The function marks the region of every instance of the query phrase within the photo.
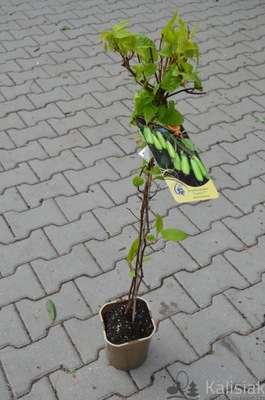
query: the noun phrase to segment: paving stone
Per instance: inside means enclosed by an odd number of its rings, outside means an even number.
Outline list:
[[[20,349],[6,348],[0,352],[0,358],[4,369],[10,383],[14,391],[15,395],[20,396],[26,393],[29,389],[30,384],[35,380],[45,376],[46,374],[62,367],[62,366],[67,369],[72,369],[80,366],[80,361],[73,347],[63,329],[59,325],[50,329],[48,336],[41,340]]]
[[[0,217],[0,250],[0,308],[0,318],[6,321],[2,346],[11,345],[0,351],[6,362],[0,366],[0,400],[38,400],[133,399],[165,398],[171,396],[167,388],[178,387],[174,380],[189,377],[188,386],[182,390],[182,395],[191,398],[193,381],[201,398],[220,400],[240,400],[235,393],[206,393],[206,379],[216,391],[218,383],[251,384],[264,379],[263,341],[264,337],[262,304],[265,274],[263,221],[265,169],[264,133],[261,121],[265,104],[262,89],[264,82],[264,8],[260,0],[217,1],[179,0],[181,16],[192,27],[200,20],[200,26],[196,35],[201,49],[200,74],[207,97],[180,96],[178,106],[185,116],[185,127],[213,176],[220,195],[217,201],[177,205],[164,184],[152,203],[153,210],[164,216],[166,225],[178,226],[193,236],[181,243],[159,242],[153,249],[152,260],[147,263],[142,293],[149,299],[155,314],[163,321],[152,342],[148,359],[140,370],[124,373],[109,366],[103,346],[102,332],[98,315],[80,316],[75,313],[78,290],[82,289],[81,303],[86,302],[96,314],[101,304],[128,289],[127,265],[124,259],[129,238],[137,228],[136,218],[127,208],[137,212],[139,202],[130,175],[140,164],[135,146],[135,127],[128,124],[132,106],[131,93],[136,89],[114,54],[105,52],[98,40],[102,29],[108,29],[119,20],[129,19],[133,30],[142,32],[155,39],[158,31],[175,11],[172,4],[126,0],[108,2],[95,0],[74,2],[51,0],[28,0],[15,4],[4,0],[1,5],[0,25],[1,79],[0,110],[2,114],[0,140],[0,212],[11,216],[13,226],[28,238],[12,242],[6,216]],[[30,308],[40,303],[44,305],[47,292],[61,306],[60,319],[45,332],[49,324],[46,310],[35,320]],[[181,315],[197,323],[190,335],[199,349],[197,354],[171,319]],[[21,319],[15,303],[23,305],[23,315],[33,335],[46,337],[28,345],[27,328]],[[47,205],[56,203],[69,222],[56,226],[58,211],[47,214]],[[252,320],[252,332],[242,333],[234,313],[245,316],[243,325]],[[223,315],[222,303],[214,303],[225,294],[232,313]],[[225,337],[213,344],[210,353],[200,356],[211,340],[221,335]],[[198,319],[200,315],[216,321],[212,329]],[[78,361],[71,363],[79,375],[68,373],[71,362],[63,362],[65,357]],[[39,228],[48,222],[51,228],[49,237]],[[27,163],[35,163],[44,182]],[[74,158],[79,164],[77,169],[68,166]],[[233,323],[241,334],[229,331]],[[65,151],[72,155],[62,163]],[[73,289],[73,279],[79,284],[79,289]],[[75,301],[68,307],[72,292]],[[14,328],[9,327],[14,316]],[[208,332],[203,337],[199,330]]]
[[[194,204],[185,204],[180,207],[182,212],[202,231],[210,229],[212,223],[218,220],[220,220],[228,216],[240,217],[242,214],[235,206],[236,202],[232,202],[228,200],[220,192],[218,199],[201,202]]]
[[[51,77],[54,77],[66,72],[78,71],[82,71],[82,67],[78,64],[77,64],[75,60],[68,60],[63,63],[58,64],[54,65],[44,65],[43,68]],[[58,41],[57,44],[59,44],[60,45]],[[59,102],[58,105],[59,107]]]
[[[221,126],[224,130],[225,132],[229,132],[232,135],[238,140],[241,140],[246,138],[247,134],[259,131],[259,126],[257,122],[253,117],[253,116],[249,114],[245,114],[243,118],[239,120],[235,123],[222,123]],[[244,145],[242,150],[245,154],[245,150]],[[238,153],[236,151],[235,156],[237,157]]]
[[[151,384],[135,393],[130,396],[126,397],[126,399],[134,399],[136,395],[138,400],[142,400],[160,398],[158,399],[168,398],[169,394],[171,392],[167,392],[168,388],[175,386],[176,387],[174,381],[165,368],[160,371],[155,373],[152,380]],[[114,395],[109,398],[109,400],[120,400],[125,399]]]
[[[1,142],[0,149],[13,149],[15,147],[13,142],[10,139],[7,134],[8,133],[2,132],[0,132],[0,140]]]
[[[131,176],[126,178],[120,179],[116,181],[113,181],[113,173],[112,175],[112,179],[102,182],[102,186],[104,190],[105,190],[116,205],[119,205],[126,202],[128,198],[129,197],[135,194],[137,191],[132,182],[132,178]]]
[[[52,90],[57,87],[60,87],[66,85],[72,85],[76,84],[76,82],[68,73],[64,73],[63,75],[47,79],[48,78],[42,77],[38,77],[38,79],[36,81],[41,88],[44,92],[48,92]]]
[[[100,103],[90,94],[86,94],[81,97],[82,98],[72,100],[64,101],[59,101],[58,100],[57,105],[62,111],[65,115],[71,115],[76,112],[81,110],[92,109],[100,108],[102,107]]]
[[[114,179],[119,179],[119,176],[115,172],[109,165],[105,160],[99,160],[95,165],[91,167],[85,168],[79,171],[66,171],[64,174],[67,179],[76,190],[78,192],[85,192],[92,185],[102,181],[103,180],[110,180],[110,182],[103,182],[102,186],[104,187],[104,183],[108,186],[112,184],[116,186],[114,182],[111,181]],[[112,198],[112,196],[109,197]]]
[[[15,61],[21,66],[21,67],[24,71],[26,70],[30,70],[36,67],[37,66],[45,67],[47,65],[54,65],[55,61],[48,55],[50,54],[41,54],[40,56],[36,55],[32,57],[26,59],[24,58],[20,58]],[[42,30],[38,30],[38,34],[39,34],[43,36],[43,32]],[[32,50],[30,53],[32,54]],[[28,34],[30,31],[29,29]],[[35,29],[37,28],[38,29],[36,26]],[[34,29],[33,27],[32,30]]]
[[[243,288],[249,285],[248,281],[242,277],[240,273],[221,255],[214,257],[210,265],[193,272],[187,271],[180,271],[175,274],[175,276],[182,286],[195,302],[202,308],[209,306],[212,300],[212,297],[221,292],[232,287]]]
[[[78,170],[83,168],[82,164],[78,160],[73,154],[70,150],[65,150],[58,156],[52,157],[48,159],[44,160],[34,160],[29,162],[30,165],[35,172],[40,178],[42,180],[46,180],[50,178],[53,174],[64,171],[73,169],[74,170]]]
[[[234,179],[230,176],[230,174],[223,171],[222,167],[215,167],[210,170],[211,177],[213,175],[214,183],[220,195],[220,191],[227,188],[231,188],[231,189],[240,187],[240,184]]]
[[[225,134],[225,140],[228,147],[230,143],[235,141],[235,137],[232,135],[220,124],[221,125],[209,127],[209,130],[199,132],[199,134],[192,135],[192,140],[198,150],[199,148],[202,153],[201,156],[202,158],[203,163],[204,161],[204,157],[203,153],[207,151],[214,145],[221,142]]]
[[[28,71],[17,72],[13,72],[9,73],[9,75],[13,82],[17,85],[23,84],[28,81],[31,81],[35,79],[36,81],[40,78],[42,78],[47,79],[49,76],[41,67],[37,66],[33,69]],[[28,118],[30,118],[30,113],[26,112],[22,112],[22,115]],[[17,54],[17,51],[15,51],[14,54]],[[24,49],[27,50],[27,48]],[[36,111],[35,114],[36,116]]]
[[[44,138],[39,140],[40,143],[45,150],[50,156],[54,156],[59,155],[60,152],[64,150],[73,148],[78,147],[87,147],[89,144],[84,137],[80,132],[76,130],[71,130],[68,134],[55,138]]]
[[[160,286],[163,279],[170,275],[175,273],[181,270],[185,270],[192,271],[198,269],[198,265],[196,261],[183,249],[179,243],[167,242],[164,248],[159,248],[159,250],[151,254],[150,255],[150,260],[146,261],[145,272],[144,274],[145,276],[144,280],[150,289],[154,289]]]
[[[257,244],[251,247],[247,247],[243,250],[239,252],[237,251],[229,250],[225,253],[225,257],[233,264],[233,266],[253,284],[260,280],[262,272],[265,272],[264,259],[263,250],[265,243],[265,237],[261,236],[257,241]]]
[[[23,183],[33,184],[38,182],[38,181],[32,170],[30,168],[27,163],[21,163],[23,164],[19,164],[16,168],[6,171],[2,172],[0,172],[0,192],[2,192],[6,189]]]
[[[185,365],[185,363],[177,362],[169,366],[168,369],[173,378],[177,380],[181,383],[183,377],[188,377],[189,382],[195,381],[197,392],[201,398],[214,399],[218,399],[218,395],[226,394],[226,388],[232,385],[254,384],[256,383],[256,379],[242,362],[233,352],[231,348],[224,338],[223,339],[214,344],[212,352],[189,365]],[[224,398],[221,395],[220,400]]]
[[[101,240],[107,237],[105,232],[102,227],[90,211],[81,216],[80,220],[73,222],[63,226],[49,226],[44,228],[45,232],[56,249],[60,255],[61,255],[70,251],[72,246],[86,241],[92,238]],[[65,240],[61,241],[62,236]]]
[[[264,368],[261,366],[264,365],[265,359],[265,328],[263,327],[259,329],[246,336],[242,336],[236,333],[231,334],[226,340],[231,346],[238,355],[253,374],[257,377],[260,388],[260,392],[258,392],[258,388],[256,388],[256,392],[254,394],[264,395],[265,391],[265,386],[261,384],[265,380]]]
[[[9,129],[8,132],[9,135],[13,141],[17,146],[21,146],[25,145],[32,140],[36,140],[39,138],[51,138],[56,137],[56,134],[52,128],[48,125],[46,121],[40,121],[40,122],[33,126],[34,127],[29,127],[22,129]]]
[[[98,313],[99,309],[107,302],[121,297],[127,293],[129,289],[130,285],[131,279],[126,272],[128,269],[127,262],[123,261],[117,263],[115,269],[106,272],[93,278],[87,277],[80,277],[75,280],[76,284],[94,313]],[[146,290],[144,283],[142,286],[142,291]],[[99,290],[100,287],[103,290]]]
[[[19,96],[14,100],[7,101],[3,103],[0,103],[0,117],[3,117],[8,114],[12,112],[16,112],[22,110],[33,110],[34,108],[32,104],[28,99],[26,96]]]
[[[45,235],[42,230],[37,230],[32,232],[28,238],[17,241],[7,245],[0,244],[0,270],[3,276],[5,276],[13,273],[16,267],[25,263],[41,257],[47,259],[55,257],[56,253]]]
[[[114,136],[112,136],[113,140],[124,152],[125,153],[131,155],[132,159],[131,160],[132,162],[134,158],[134,154],[136,150],[135,135],[135,133],[133,132],[126,136],[121,136],[119,131],[118,134]],[[120,160],[120,154],[118,157],[118,154],[115,158],[116,162],[118,160]],[[135,157],[136,159],[136,154]]]
[[[93,126],[94,124],[93,120],[88,115],[85,111],[79,111],[72,115],[66,116],[63,118],[52,118],[48,121],[58,135],[63,135],[67,134],[70,130],[80,128],[78,127],[87,126]]]
[[[17,301],[24,298],[37,299],[41,297],[45,294],[41,286],[28,263],[17,268],[14,274],[4,277],[0,281],[0,307],[4,306]]]
[[[31,207],[35,207],[39,206],[44,199],[49,199],[61,195],[69,196],[76,193],[72,186],[69,183],[65,177],[61,174],[54,174],[51,179],[34,185],[23,184],[18,187],[19,191],[25,200],[27,204]]]
[[[183,334],[199,355],[202,356],[211,350],[211,344],[223,337],[235,331],[242,334],[247,333],[251,330],[251,326],[243,317],[222,294],[213,297],[212,302],[210,306],[191,314],[180,313],[172,317],[172,318],[176,325],[183,333]],[[222,310],[221,313],[216,310]]]
[[[121,125],[117,119],[112,119],[101,125],[94,124],[96,125],[92,127],[87,127],[85,126],[80,128],[80,132],[84,135],[91,144],[95,145],[101,143],[104,138],[109,138],[113,137],[113,132],[115,132],[115,135],[120,135],[125,137],[125,141],[128,141],[127,138],[130,132],[130,131]],[[135,135],[132,140],[135,145]]]
[[[87,167],[92,166],[96,163],[95,162],[101,159],[106,159],[111,156],[115,154],[121,154],[121,150],[120,149],[113,141],[109,139],[106,139],[99,144],[100,145],[96,145],[86,148],[87,149],[79,148],[73,149],[74,154],[78,157],[78,159]]]
[[[62,88],[60,87],[55,87],[57,88],[53,88],[53,90],[47,92],[37,93],[32,93],[28,94],[28,96],[31,101],[35,106],[37,108],[42,108],[51,103],[57,102],[57,106],[58,105],[58,101],[64,99],[66,102],[66,100],[70,100],[71,98],[67,92]]]
[[[249,97],[251,94],[253,97],[254,102],[255,100],[255,96],[253,95],[257,95],[258,99],[260,99],[261,93],[254,87],[247,82],[242,82],[238,87],[229,89],[221,89],[220,91],[224,97],[226,97],[234,103],[238,103],[236,102],[241,101],[245,97],[246,91],[249,93]],[[226,145],[226,142],[222,144]],[[232,147],[236,147],[236,143],[235,145]],[[238,60],[241,61],[243,60]],[[254,147],[254,142],[253,145]]]
[[[56,318],[53,324],[59,324],[65,320],[75,317],[80,319],[87,318],[91,315],[91,313],[73,282],[68,282],[63,285],[58,293],[49,296],[49,300],[51,300],[55,306],[56,312]],[[16,304],[17,308],[24,323],[29,333],[32,340],[35,341],[45,336],[51,325],[51,320],[46,308],[46,302],[47,298],[44,298],[38,301],[22,300]]]
[[[8,225],[2,216],[0,214],[0,243],[3,244],[7,244],[13,242],[14,240],[15,239],[13,234]]]
[[[234,103],[232,107],[231,106],[223,105],[222,104],[218,106],[220,109],[224,111],[227,115],[231,115],[232,118],[236,114],[240,120],[245,114],[250,114],[254,112],[263,112],[263,107],[250,99],[251,98],[243,98],[241,102],[237,103]]]
[[[219,221],[213,223],[211,229],[200,234],[189,238],[182,242],[181,244],[192,257],[197,261],[200,266],[204,266],[210,263],[212,257],[221,253],[229,249],[240,250],[243,248],[243,243],[224,225]]]
[[[105,107],[111,105],[113,102],[126,99],[131,100],[132,96],[132,92],[126,87],[125,86],[123,87],[121,86],[111,91],[108,91],[108,96],[106,96],[106,94],[102,92],[93,92],[93,96]]]
[[[98,358],[98,354],[99,350],[103,348],[105,344],[103,334],[103,330],[101,322],[99,315],[96,315],[86,320],[82,320],[75,318],[73,318],[65,322],[64,321],[64,326],[77,349],[81,356],[84,363],[87,364],[94,361]]]
[[[129,117],[130,112],[121,102],[117,102],[117,103],[111,105],[107,107],[104,107],[104,113],[103,113],[101,108],[92,109],[87,110],[88,113],[94,121],[98,124],[102,124],[107,122],[110,118],[114,118],[122,115],[123,116],[127,116]]]
[[[33,158],[42,159],[47,158],[47,155],[40,145],[36,142],[31,142],[26,145],[26,146],[18,148],[19,149],[5,150],[0,150],[0,152],[1,162],[4,168],[7,169],[15,168],[18,163],[22,162],[27,161]]]
[[[208,169],[227,163],[231,164],[235,164],[237,160],[230,154],[226,151],[218,144],[216,145],[211,146],[210,150],[207,151],[202,154],[202,159],[205,166]]]
[[[100,267],[104,272],[108,271],[114,268],[117,261],[124,260],[127,255],[132,242],[134,241],[138,234],[136,230],[132,226],[128,226],[123,229],[121,233],[104,240],[105,241],[91,240],[85,244]]]
[[[51,103],[53,104],[48,104],[44,107],[42,108],[36,109],[33,111],[19,111],[18,113],[21,118],[25,123],[28,126],[32,126],[36,124],[37,122],[53,118],[57,118],[59,119],[64,117],[64,115],[55,104]]]
[[[150,382],[150,376],[155,372],[164,368],[176,360],[176,357],[180,362],[189,363],[196,361],[197,355],[191,347],[176,328],[170,319],[164,319],[159,325],[159,329],[152,338],[146,362],[140,367],[130,371],[132,377],[140,389],[146,387]]]
[[[225,292],[226,296],[242,314],[251,325],[256,329],[263,325],[265,321],[264,306],[262,299],[262,293],[264,293],[265,281],[265,276],[263,273],[261,282],[255,284],[243,290],[231,289]]]
[[[249,184],[250,180],[254,178],[258,177],[264,174],[265,170],[265,160],[259,157],[257,153],[249,156],[247,160],[233,165],[226,164],[221,167],[227,172],[237,181],[242,185],[246,185]]]
[[[115,235],[121,232],[125,226],[131,225],[137,222],[137,217],[131,213],[130,210],[134,212],[136,216],[140,206],[140,201],[137,195],[128,197],[126,204],[122,204],[114,207],[108,208],[99,207],[94,209],[93,214],[99,219],[106,230],[111,236]]]
[[[198,307],[196,305],[191,299],[187,292],[186,292],[173,277],[168,277],[163,280],[161,287],[147,293],[142,297],[147,301],[150,306],[153,318],[160,321],[168,317],[178,313],[182,311],[183,312],[191,313],[196,311]]]
[[[29,338],[25,331],[24,327],[14,306],[10,304],[9,306],[2,308],[0,312],[0,348],[10,345],[11,346],[20,347],[29,343]]]
[[[21,196],[17,190],[15,189],[17,188],[11,187],[13,188],[6,189],[4,193],[0,196],[0,213],[2,214],[9,210],[16,211],[23,211],[27,209],[27,207]]]
[[[165,229],[166,228],[176,228],[180,229],[184,231],[189,235],[194,235],[198,233],[199,233],[199,231],[195,225],[190,218],[185,215],[179,208],[174,207],[170,210],[169,211],[167,216],[164,216],[163,213],[160,213],[160,209],[162,211],[164,207],[163,204],[166,205],[166,200],[164,203],[159,201],[159,196],[154,200],[153,211],[156,212],[157,210],[158,214],[159,214],[163,216],[163,221]],[[166,196],[170,196],[171,195],[169,191],[167,190],[168,191],[163,191]],[[158,200],[157,202],[156,204],[156,200]]]
[[[96,207],[105,207],[109,209],[109,207],[113,206],[113,203],[99,185],[91,185],[87,193],[82,193],[68,197],[66,196],[59,196],[56,198],[56,202],[68,219],[69,221],[73,221],[79,219],[81,215],[85,212],[93,210],[98,208]]]
[[[253,209],[253,207],[260,203],[264,202],[264,198],[265,184],[260,178],[258,178],[251,181],[250,185],[245,186],[240,189],[234,190],[227,189],[223,191],[223,194],[234,204],[239,208],[246,214],[251,212]],[[240,215],[234,215],[234,217],[238,217]]]
[[[68,222],[52,198],[44,201],[39,207],[33,208],[29,210],[21,212],[11,211],[6,213],[5,217],[9,225],[17,238],[24,238],[29,235],[32,230],[35,230],[51,224],[58,225],[62,225]]]
[[[9,388],[6,382],[3,374],[0,368],[0,395],[2,400],[10,400],[11,396],[10,387]]]
[[[263,205],[258,205],[253,207],[253,212],[242,217],[237,219],[230,217],[225,218],[223,221],[227,227],[228,226],[248,247],[254,245],[257,241],[257,237],[263,235],[265,231],[265,211]]]
[[[47,293],[52,293],[59,290],[61,284],[80,276],[87,276],[92,277],[98,274],[100,270],[98,266],[90,254],[85,248],[83,244],[78,245],[73,247],[70,253],[47,261],[42,259],[34,261],[32,263],[33,268]]]
[[[23,400],[37,400],[35,399],[42,400],[56,400],[55,394],[53,389],[50,384],[47,377],[44,377],[33,384],[29,394],[27,394],[23,396]]]
[[[63,371],[58,371],[50,375],[51,381],[56,391],[58,398],[66,400],[83,400],[89,393],[89,400],[97,400],[100,398],[107,398],[112,394],[117,392],[124,396],[134,393],[137,389],[135,385],[129,376],[125,371],[119,371],[119,376],[117,382],[117,374],[115,369],[109,366],[106,357],[105,352],[101,350],[98,360],[81,368],[73,375]]]

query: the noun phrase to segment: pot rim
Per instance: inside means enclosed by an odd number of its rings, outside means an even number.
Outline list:
[[[143,338],[131,340],[122,344],[115,344],[109,341],[107,338],[104,321],[102,316],[102,312],[105,307],[112,304],[124,302],[127,300],[125,299],[117,299],[106,303],[100,308],[99,313],[100,318],[103,326],[103,332],[105,341],[109,344],[114,347],[119,347],[117,348],[125,347],[126,345],[138,342],[149,340],[153,336],[156,331],[157,327],[153,318],[152,319],[152,315],[148,302],[144,299],[140,297],[136,298],[139,299],[145,302],[149,311],[151,320],[153,325],[153,330],[151,334],[150,335]]]

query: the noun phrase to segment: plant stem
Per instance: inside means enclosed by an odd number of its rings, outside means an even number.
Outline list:
[[[154,159],[152,158],[147,165],[143,166],[142,173],[144,174],[145,178],[144,188],[142,194],[142,200],[140,212],[139,225],[139,243],[136,258],[134,270],[135,275],[132,279],[131,287],[130,288],[128,298],[128,303],[125,310],[126,315],[132,306],[132,321],[134,324],[136,313],[136,303],[139,290],[142,280],[144,276],[143,271],[143,262],[145,250],[148,245],[146,237],[150,232],[149,204],[150,196],[150,191],[152,183],[152,175],[150,172],[154,165]]]

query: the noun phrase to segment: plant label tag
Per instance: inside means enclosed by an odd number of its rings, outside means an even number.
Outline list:
[[[174,198],[178,203],[182,203],[207,200],[218,198],[219,194],[201,159],[198,154],[194,145],[188,135],[183,126],[171,127],[165,127],[155,123],[145,126],[140,119],[136,119],[136,123],[147,145],[139,154],[147,161],[153,156]]]

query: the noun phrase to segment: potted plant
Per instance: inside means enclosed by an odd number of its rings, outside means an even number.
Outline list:
[[[139,228],[139,233],[131,245],[126,259],[129,267],[129,274],[132,278],[127,297],[118,301],[105,304],[100,310],[109,361],[117,368],[127,370],[140,366],[146,358],[150,340],[156,329],[154,322],[151,317],[149,308],[145,301],[139,297],[139,289],[144,276],[144,265],[146,253],[151,253],[152,247],[160,239],[178,242],[185,239],[188,235],[181,230],[174,228],[164,228],[163,218],[159,214],[153,215],[150,208],[150,200],[155,194],[154,184],[160,179],[164,178],[159,168],[155,163],[154,154],[166,149],[171,170],[178,170],[188,175],[191,169],[195,168],[198,184],[206,177],[207,173],[196,154],[191,141],[183,136],[184,131],[182,126],[184,119],[171,97],[181,92],[195,94],[203,92],[197,69],[199,58],[199,51],[198,46],[193,40],[197,26],[190,31],[182,19],[175,14],[162,30],[158,46],[151,39],[140,33],[133,33],[126,28],[127,22],[123,21],[114,26],[112,30],[102,32],[101,37],[106,51],[114,51],[120,55],[123,67],[128,71],[140,89],[134,92],[134,107],[130,121],[138,126],[142,135],[143,142],[148,144],[152,152],[151,158],[144,161],[139,173],[133,180],[133,184],[138,188],[141,205],[138,218]],[[174,132],[178,132],[182,137],[179,158],[176,146],[177,137],[173,138]],[[189,168],[190,162],[196,162],[196,167]],[[188,163],[186,154],[193,156]]]

